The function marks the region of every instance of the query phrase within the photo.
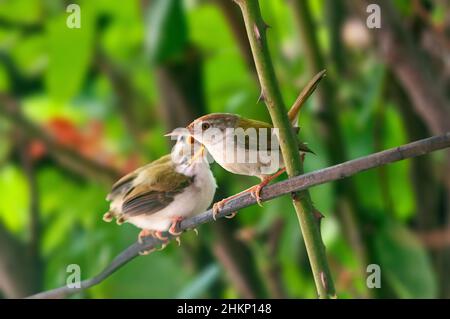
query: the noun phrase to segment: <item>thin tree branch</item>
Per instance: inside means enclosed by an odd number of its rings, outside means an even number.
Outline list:
[[[450,147],[450,131],[445,134],[431,137],[356,159],[309,173],[291,178],[268,186],[263,189],[261,193],[261,197],[264,202],[293,192],[305,190],[311,187],[342,179],[363,171],[405,159],[423,155],[435,151]],[[139,255],[139,251],[155,248],[162,244],[161,240],[151,237],[145,239],[142,244],[134,243],[117,256],[100,274],[90,279],[82,281],[80,288],[74,288],[62,287],[30,296],[29,298],[62,298],[81,291],[98,284],[111,275],[121,267]],[[256,204],[255,200],[250,194],[245,193],[227,202],[222,210],[217,214],[217,218],[221,218],[231,213]],[[208,210],[202,214],[182,221],[180,224],[180,230],[187,230],[197,228],[199,225],[214,221],[212,210]],[[170,240],[174,238],[167,234]]]
[[[284,104],[268,48],[266,32],[267,26],[263,20],[257,0],[235,0],[241,9],[258,75],[261,86],[261,96],[266,104],[274,125],[278,130],[279,134],[280,148],[283,156],[287,174],[291,177],[303,174],[303,166],[298,149],[298,142],[286,113]],[[292,200],[299,222],[319,298],[333,298],[335,294],[334,286],[319,228],[320,217],[313,205],[310,195],[307,190],[292,193]]]

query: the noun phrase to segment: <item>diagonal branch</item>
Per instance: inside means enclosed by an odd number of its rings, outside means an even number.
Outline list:
[[[450,131],[445,134],[431,137],[363,157],[292,178],[268,186],[263,189],[261,196],[263,201],[267,201],[293,192],[305,190],[318,185],[342,179],[363,171],[405,159],[423,155],[431,152],[450,147]],[[135,243],[131,245],[121,253],[98,275],[90,279],[82,281],[80,288],[69,288],[65,286],[55,289],[30,296],[29,298],[62,298],[84,290],[100,283],[124,265],[139,255],[140,250],[148,250],[159,246],[163,243],[156,238],[150,237],[145,240],[143,244]],[[240,210],[243,208],[256,204],[255,200],[250,194],[245,193],[227,202],[222,210],[218,213],[217,217],[221,218],[232,212]],[[180,225],[180,230],[187,230],[196,228],[200,225],[213,221],[213,215],[211,209],[202,214],[182,221]],[[170,239],[174,238],[167,234]]]

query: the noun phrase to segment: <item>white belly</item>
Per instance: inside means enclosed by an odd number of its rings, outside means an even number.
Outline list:
[[[216,182],[211,172],[208,168],[207,170],[201,170],[195,177],[194,182],[181,193],[175,196],[174,200],[165,208],[156,213],[148,215],[143,214],[138,216],[134,216],[127,219],[127,221],[142,229],[161,231],[167,231],[170,227],[174,218],[179,217],[188,218],[203,213],[212,203],[214,197],[216,186]]]
[[[243,148],[237,148],[234,153],[225,154],[223,147],[220,143],[208,148],[208,150],[216,162],[228,171],[235,174],[251,176],[258,176],[271,175],[275,173],[284,166],[283,160],[281,154],[278,150],[270,152],[253,150],[248,151]]]

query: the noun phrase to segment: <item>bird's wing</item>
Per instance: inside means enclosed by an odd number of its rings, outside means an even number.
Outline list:
[[[135,186],[125,195],[122,207],[122,213],[125,218],[143,214],[149,215],[155,213],[168,206],[173,201],[175,196],[181,192],[194,181],[193,179],[185,175],[179,173],[174,170],[172,163],[166,163],[153,167],[146,177],[146,182]]]
[[[112,201],[118,196],[122,195],[128,192],[133,185],[133,182],[138,175],[143,171],[144,171],[150,167],[160,164],[165,163],[171,160],[171,154],[160,157],[160,158],[133,171],[124,176],[114,183],[110,192],[107,196],[107,200]]]
[[[264,122],[253,120],[249,120],[241,117],[238,126],[246,130],[253,127],[257,130],[256,143],[253,141],[251,144],[249,138],[242,139],[238,139],[237,143],[243,144],[240,146],[245,146],[245,150],[253,150],[255,149],[259,151],[261,146],[266,146],[264,147],[270,148],[273,139],[278,139],[278,131],[270,131],[274,128],[272,125]],[[299,141],[299,150],[305,152],[314,153],[305,143]],[[263,134],[259,134],[259,129],[266,129],[268,130],[265,135]],[[293,127],[294,133],[297,135],[300,129],[299,127]],[[260,138],[265,138],[265,141],[260,141]],[[266,142],[264,143],[260,142]]]
[[[268,148],[271,144],[272,138],[274,134],[272,130],[273,126],[270,124],[265,122],[243,118],[241,117],[237,124],[237,128],[242,128],[245,134],[245,138],[237,138],[236,142],[238,146],[245,147],[246,150],[260,150],[260,147],[264,145]],[[256,131],[252,132],[248,130],[253,128]],[[261,138],[265,138],[265,141],[260,141]],[[264,134],[262,130],[267,130]],[[255,133],[257,135],[250,135]]]

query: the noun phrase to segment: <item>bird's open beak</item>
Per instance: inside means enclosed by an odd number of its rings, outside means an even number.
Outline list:
[[[205,148],[203,144],[199,147],[201,148],[194,154],[190,160],[190,166],[193,163],[197,160],[197,158],[205,156],[204,155],[204,150]]]
[[[169,137],[175,136],[176,137],[186,135],[190,135],[190,132],[185,128],[176,128],[171,132],[164,135],[164,136]]]
[[[171,132],[164,135],[166,137],[177,136],[181,135],[179,134],[181,133],[174,131]]]

